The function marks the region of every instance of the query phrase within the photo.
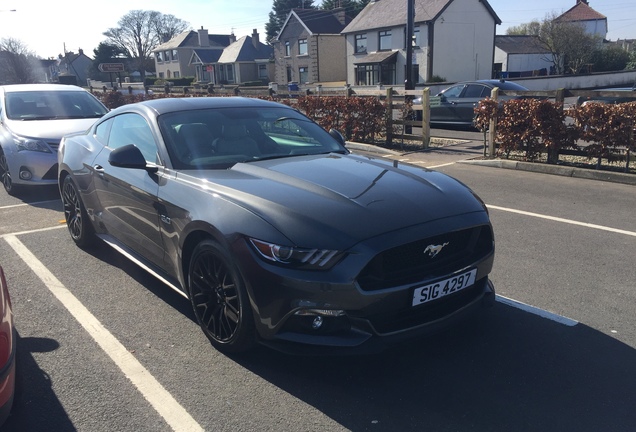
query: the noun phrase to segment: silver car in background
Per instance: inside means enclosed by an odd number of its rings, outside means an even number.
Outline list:
[[[0,178],[7,193],[15,196],[21,188],[33,185],[55,185],[57,181],[57,149],[63,135],[85,131],[98,119],[109,111],[94,95],[79,87],[59,84],[17,84],[13,85],[0,86]]]

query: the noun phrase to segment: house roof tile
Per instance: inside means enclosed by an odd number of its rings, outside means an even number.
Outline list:
[[[338,19],[337,14],[340,13],[345,13],[343,9],[328,10],[308,9],[295,9],[297,8],[291,10],[308,29],[313,34],[338,34],[351,22],[351,18],[347,16],[344,17],[344,24]]]
[[[401,26],[405,25],[407,12],[406,3],[404,0],[376,0],[370,2],[352,21],[341,33],[349,33],[385,27]],[[448,7],[452,0],[415,0],[415,23],[427,22],[434,21]],[[497,24],[502,24],[500,19],[486,0],[480,0],[494,18]]]
[[[568,21],[572,22],[583,21],[600,20],[607,19],[607,17],[593,9],[586,1],[577,0],[577,4],[573,7],[556,18],[557,21]]]
[[[538,36],[528,35],[497,35],[495,38],[495,46],[505,52],[511,54],[537,54],[546,53],[550,51],[539,41]]]

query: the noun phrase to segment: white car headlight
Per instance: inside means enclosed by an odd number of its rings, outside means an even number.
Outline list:
[[[43,140],[27,138],[19,137],[14,135],[14,141],[16,145],[17,151],[33,151],[47,153],[52,153],[51,149],[48,146]]]

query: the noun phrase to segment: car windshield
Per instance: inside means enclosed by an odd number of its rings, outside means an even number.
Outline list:
[[[89,93],[84,91],[65,91],[23,91],[6,93],[5,97],[6,115],[9,120],[41,120],[64,119],[98,118],[107,113],[107,109],[93,96]]]
[[[273,108],[221,108],[175,112],[161,115],[158,122],[174,167],[178,169],[213,169],[226,168],[238,162],[250,162],[267,159],[336,152],[344,153],[348,151],[322,128],[295,110],[288,108],[271,107]]]

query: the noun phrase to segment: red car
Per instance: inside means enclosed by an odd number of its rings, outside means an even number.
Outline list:
[[[10,297],[4,273],[0,266],[0,425],[2,425],[9,415],[13,402],[15,386],[15,370],[16,338],[13,316]]]

